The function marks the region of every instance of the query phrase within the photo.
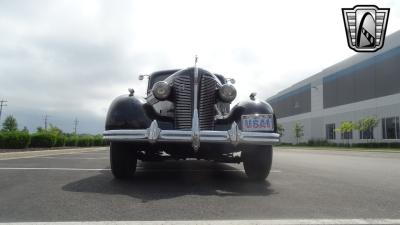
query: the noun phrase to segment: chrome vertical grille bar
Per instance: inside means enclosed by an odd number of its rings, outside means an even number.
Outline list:
[[[196,109],[198,108],[198,103],[199,81],[200,83],[199,75],[199,71],[197,65],[197,57],[196,55],[194,70],[194,95],[193,104],[193,108]]]

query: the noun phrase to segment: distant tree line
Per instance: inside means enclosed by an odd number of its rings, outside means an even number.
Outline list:
[[[78,134],[72,133],[66,133],[56,126],[50,124],[48,130],[41,127],[37,128],[36,132],[30,133],[26,126],[22,130],[18,130],[18,124],[16,119],[12,116],[8,116],[4,121],[0,133],[0,148],[5,149],[19,149],[31,147],[34,148],[43,148],[62,147],[66,146],[77,147],[104,146],[108,144],[103,140],[101,135]]]

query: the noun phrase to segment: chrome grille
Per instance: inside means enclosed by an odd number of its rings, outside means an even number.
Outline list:
[[[191,76],[183,75],[178,76],[174,79],[175,101],[175,128],[181,130],[190,130],[192,121],[192,96],[193,96],[192,92],[193,88],[192,85],[193,81]]]
[[[207,73],[203,73],[200,80],[199,97],[199,104],[198,108],[199,114],[199,125],[201,130],[213,130],[214,126],[214,121],[215,111],[214,107],[215,101],[215,92],[217,83],[216,83],[215,79],[212,75]]]
[[[192,126],[193,104],[194,89],[193,88],[194,83],[193,76],[189,73],[190,74],[185,74],[177,75],[174,80],[175,104],[175,128],[179,130],[190,130]],[[213,130],[214,126],[214,121],[215,111],[214,106],[216,99],[215,95],[217,82],[216,83],[215,77],[207,72],[200,70],[199,73],[200,79],[198,92],[198,106],[199,126],[201,130]]]

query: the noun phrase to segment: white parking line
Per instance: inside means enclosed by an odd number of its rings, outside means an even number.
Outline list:
[[[37,158],[54,159],[70,159],[74,160],[85,159],[89,160],[94,159],[109,159],[109,157],[57,157],[46,156],[42,157],[34,157]],[[61,154],[60,156],[62,156]]]
[[[19,168],[13,167],[7,168],[9,167],[2,167],[0,170],[52,170],[69,171],[106,171],[111,169],[100,169],[82,168],[44,168],[46,167],[40,168],[42,167],[36,168],[29,167],[23,168],[25,167]]]
[[[0,224],[25,225],[41,224],[46,225],[50,225],[54,224],[61,225],[75,225],[79,224],[90,225],[123,225],[127,224],[138,225],[208,225],[212,224],[223,225],[286,225],[343,225],[365,225],[376,224],[380,225],[387,224],[400,224],[400,219],[277,219],[273,220],[214,220],[192,221],[107,221],[85,222],[33,222],[11,223],[0,223]]]
[[[106,168],[101,169],[93,168],[64,168],[44,167],[0,167],[0,170],[48,170],[69,171],[110,171],[110,169]],[[207,169],[187,169],[189,170],[181,169],[147,169],[142,167],[138,167],[138,172],[244,172],[244,170],[238,169],[213,170]],[[282,171],[278,170],[272,170],[269,172],[274,173],[279,173]]]
[[[105,149],[99,148],[101,149],[95,148],[96,149],[90,148],[84,148],[80,149],[67,149],[47,150],[29,151],[15,152],[11,152],[1,153],[0,156],[0,161],[5,160],[23,159],[30,158],[34,158],[48,156],[55,156],[81,154],[89,154],[98,153],[107,150]]]

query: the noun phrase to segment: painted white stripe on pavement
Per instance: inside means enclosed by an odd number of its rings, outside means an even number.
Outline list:
[[[70,171],[110,171],[110,169],[104,168],[105,169],[89,168],[48,168],[42,167],[44,168],[38,167],[39,168],[25,167],[1,167],[0,170],[49,170]],[[244,172],[244,170],[236,169],[216,170],[212,170],[202,169],[197,170],[173,169],[146,169],[142,167],[138,167],[138,172]],[[269,172],[274,173],[279,173],[282,171],[278,170],[272,170]]]
[[[65,155],[84,154],[97,153],[101,151],[107,151],[103,149],[62,149],[60,150],[53,150],[33,151],[12,152],[1,153],[0,156],[0,161],[5,160],[12,160],[19,159],[34,158],[48,156],[60,156]]]
[[[7,168],[9,167],[2,167],[4,168],[0,168],[0,170],[53,170],[70,171],[106,171],[111,169],[100,169],[82,168],[17,168],[13,167]]]
[[[109,221],[87,222],[34,222],[12,223],[0,223],[0,224],[25,225],[41,224],[46,225],[50,225],[54,224],[59,225],[76,225],[80,224],[89,225],[123,225],[127,224],[138,225],[203,225],[215,224],[220,225],[285,225],[350,225],[365,225],[376,224],[380,225],[385,224],[400,224],[400,219],[287,219],[283,220],[276,219],[278,220],[215,220],[193,221]]]
[[[85,159],[89,160],[94,159],[109,159],[109,157],[54,157],[48,156],[44,156],[42,157],[36,157],[34,158],[41,159],[39,158],[52,159],[67,159],[76,160]]]

